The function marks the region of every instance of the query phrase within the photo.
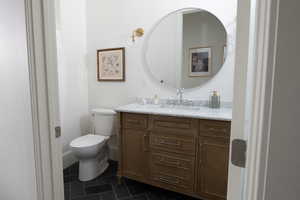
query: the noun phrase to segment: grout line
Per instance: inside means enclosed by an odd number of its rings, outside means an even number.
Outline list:
[[[115,199],[119,199],[117,195],[115,190],[115,186],[114,185],[110,183],[111,187],[112,185],[112,190],[115,197]]]
[[[148,193],[147,191],[145,194],[147,200],[150,200],[150,196],[149,198]]]
[[[112,189],[114,197],[116,198],[114,199],[119,199],[116,194],[114,190],[115,189]]]
[[[126,181],[123,179],[122,178],[121,181],[123,180],[124,182],[125,187],[128,192],[130,198],[131,197],[133,196],[130,191],[127,184],[126,185]]]
[[[72,184],[68,183],[68,199],[66,200],[71,200],[71,185]]]

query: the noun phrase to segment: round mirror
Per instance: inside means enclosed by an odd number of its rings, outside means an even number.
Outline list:
[[[172,13],[163,18],[151,32],[146,42],[145,51],[145,57],[147,65],[151,74],[158,83],[162,83],[175,88],[192,88],[197,87],[203,84],[213,77],[222,67],[226,57],[227,35],[225,28],[221,21],[214,15],[207,11],[199,9],[184,9]]]

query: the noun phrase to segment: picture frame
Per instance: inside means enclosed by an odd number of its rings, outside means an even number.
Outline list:
[[[119,47],[121,48],[117,48],[101,49],[97,50],[97,79],[99,82],[102,81],[125,81],[125,48],[123,47]]]
[[[189,76],[192,77],[198,77],[211,76],[212,70],[212,57],[211,48],[209,47],[195,47],[189,49]]]

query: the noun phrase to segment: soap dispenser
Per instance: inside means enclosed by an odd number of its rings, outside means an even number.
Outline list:
[[[209,101],[209,107],[212,108],[220,108],[221,101],[220,103],[220,96],[219,94],[215,89],[210,96]]]
[[[153,103],[156,105],[160,104],[159,103],[159,98],[157,94],[155,94],[153,99]]]

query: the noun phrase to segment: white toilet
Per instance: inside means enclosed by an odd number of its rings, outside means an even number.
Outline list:
[[[91,180],[95,178],[105,171],[108,166],[108,151],[107,142],[110,136],[114,134],[114,124],[116,115],[115,111],[108,109],[93,109],[92,112],[94,134],[90,134],[74,139],[70,144],[71,149],[74,154],[79,160],[79,181],[87,181]]]

